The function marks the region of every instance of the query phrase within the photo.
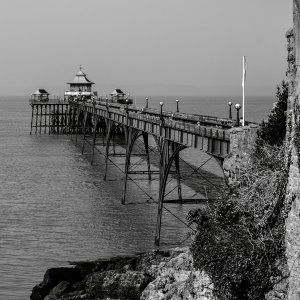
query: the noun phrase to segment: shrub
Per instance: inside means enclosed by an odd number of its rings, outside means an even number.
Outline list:
[[[221,300],[244,299],[259,300],[264,298],[265,293],[271,290],[273,283],[270,278],[280,278],[281,274],[277,267],[276,262],[283,255],[284,245],[282,231],[283,222],[279,212],[284,200],[287,175],[283,165],[283,147],[273,147],[265,144],[260,150],[260,156],[253,154],[251,161],[246,169],[242,170],[238,187],[233,187],[230,192],[215,204],[204,210],[192,210],[188,216],[188,221],[197,223],[197,233],[191,249],[193,254],[195,267],[208,272],[214,283],[216,296]]]
[[[276,96],[278,100],[275,106],[272,110],[270,116],[269,114],[267,123],[263,122],[260,127],[258,134],[258,142],[263,143],[267,143],[271,145],[282,145],[285,138],[286,130],[286,117],[288,94],[288,83],[282,80],[281,86],[277,86],[277,91]]]

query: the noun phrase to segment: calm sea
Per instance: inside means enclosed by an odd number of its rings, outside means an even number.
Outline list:
[[[153,249],[157,208],[156,203],[146,202],[149,198],[144,191],[157,200],[158,181],[142,180],[138,182],[139,186],[129,183],[127,197],[129,204],[120,205],[123,189],[122,172],[111,165],[108,180],[103,182],[103,157],[98,154],[95,165],[91,166],[89,152],[82,155],[80,147],[75,147],[69,136],[29,135],[31,110],[26,97],[0,97],[0,178],[1,182],[0,203],[0,299],[13,300],[29,299],[32,287],[41,281],[47,268],[67,265],[68,261],[93,259],[115,255],[136,253]],[[227,117],[229,98],[211,97],[207,98],[197,97],[186,97],[180,100],[180,111],[185,112]],[[187,228],[169,213],[165,211],[163,218],[162,242],[166,247],[180,244],[186,237]],[[272,107],[275,97],[248,98],[246,119],[257,122],[266,117]],[[164,101],[166,110],[175,110],[175,97],[149,97],[150,107],[159,107],[159,101]],[[173,214],[184,220],[184,216],[190,207],[186,205],[173,205],[169,207]],[[221,172],[216,162],[211,161],[206,167],[209,171]],[[199,163],[201,159],[206,160],[205,156],[193,153],[192,157]],[[124,158],[116,158],[114,162],[124,169]],[[136,98],[136,104],[142,107],[144,103],[144,98]],[[194,194],[189,188],[183,187],[184,192]],[[237,99],[230,98],[233,103],[238,103]]]

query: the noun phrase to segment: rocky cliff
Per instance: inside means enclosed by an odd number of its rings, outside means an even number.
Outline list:
[[[166,251],[145,253],[146,254],[124,257],[116,257],[108,259],[100,259],[95,261],[75,262],[71,263],[75,267],[65,268],[55,268],[47,270],[43,280],[40,284],[34,287],[31,296],[31,300],[76,300],[83,299],[87,300],[94,299],[135,299],[150,300],[175,299],[198,300],[213,300],[213,285],[208,276],[203,272],[194,269],[192,256],[188,248],[177,248]]]
[[[286,257],[289,274],[288,283],[288,300],[300,299],[300,173],[299,169],[300,165],[299,161],[300,147],[300,71],[299,67],[300,57],[300,13],[299,9],[300,5],[300,0],[294,0],[294,28],[287,32],[288,66],[287,76],[289,81],[290,86],[287,116],[288,120],[286,144],[286,165],[289,171],[288,184],[286,194],[285,209],[283,213],[286,215],[285,230]]]

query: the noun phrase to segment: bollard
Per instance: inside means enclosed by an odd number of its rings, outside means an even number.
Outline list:
[[[148,108],[148,98],[146,98],[146,108]]]

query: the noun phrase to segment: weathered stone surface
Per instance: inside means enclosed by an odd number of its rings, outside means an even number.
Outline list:
[[[142,294],[141,299],[145,300],[176,299],[197,300],[195,299],[206,300],[216,299],[213,296],[213,285],[207,275],[203,272],[194,270],[193,265],[193,260],[190,251],[187,249],[175,249],[170,254],[171,257],[166,261],[160,263],[155,270],[156,279],[150,283],[148,285]]]
[[[206,274],[202,272],[198,271],[176,271],[171,268],[167,268],[162,272],[160,276],[156,278],[153,282],[151,282],[143,292],[141,298],[142,300],[161,299],[177,299],[192,300],[196,299],[203,300],[210,300],[215,299],[213,296],[213,286],[210,280]]]
[[[134,271],[128,271],[124,273],[120,273],[117,271],[111,271],[97,272],[92,274],[88,276],[86,284],[87,286],[87,294],[92,297],[96,297],[101,298],[110,297],[124,299],[139,299],[140,295],[143,290],[152,279],[151,277],[140,272]]]
[[[92,274],[87,277],[86,286],[87,286],[86,290],[89,295],[95,297],[103,298],[107,296],[113,297],[117,295],[117,292],[118,282],[121,274],[111,270],[110,271],[98,272]]]
[[[246,167],[251,153],[254,149],[258,126],[256,125],[251,125],[242,127],[234,128],[230,129],[230,154],[224,159],[223,166],[224,174],[226,179],[230,184],[237,180],[238,180],[239,174],[241,169]],[[250,144],[253,147],[249,147]]]
[[[153,279],[153,278],[140,272],[128,271],[120,276],[119,281],[118,292],[118,296],[123,299],[140,299],[141,294],[142,292],[146,287]]]
[[[178,255],[171,259],[167,262],[165,263],[165,267],[172,268],[175,270],[184,270],[189,271],[193,270],[193,259],[191,254],[186,247],[185,252],[178,253]]]

